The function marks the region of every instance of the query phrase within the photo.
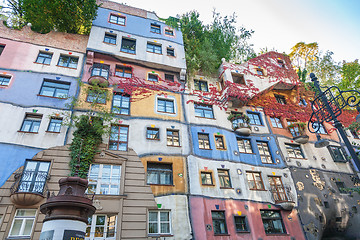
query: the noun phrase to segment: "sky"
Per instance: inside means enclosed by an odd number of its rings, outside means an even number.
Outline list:
[[[256,52],[266,47],[270,50],[274,49],[280,52],[290,53],[292,47],[298,42],[303,42],[307,43],[318,42],[320,50],[324,51],[329,50],[334,52],[333,58],[339,62],[345,60],[349,62],[360,58],[360,0],[221,0],[183,0],[179,1],[167,0],[117,0],[120,2],[132,6],[155,12],[159,17],[165,18],[193,10],[200,12],[200,19],[205,23],[210,23],[212,19],[212,13],[214,9],[223,16],[236,14],[237,18],[237,26],[241,26],[255,31],[249,42],[253,44]]]

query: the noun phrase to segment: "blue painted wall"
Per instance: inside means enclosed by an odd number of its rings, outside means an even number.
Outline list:
[[[0,153],[1,151],[0,158],[0,187],[2,186],[11,175],[14,171],[15,171],[20,167],[24,165],[26,159],[32,159],[38,152],[42,150],[43,149],[38,148],[34,148],[22,146],[17,145],[5,144],[0,143]]]
[[[240,153],[238,156],[234,154],[234,151],[238,151],[238,148],[236,138],[237,135],[233,132],[213,127],[202,126],[204,127],[196,126],[191,127],[191,131],[193,142],[193,150],[195,155],[206,158],[216,160],[226,160],[245,163],[258,166],[263,166],[281,168],[285,167],[284,161],[280,155],[280,151],[277,146],[275,139],[269,135],[257,135],[253,134],[248,137],[237,136],[241,138],[250,139],[252,148],[254,154],[250,154]],[[273,164],[262,164],[257,146],[257,141],[267,142],[269,146],[273,161],[275,163],[278,158],[280,161],[280,163]],[[210,144],[211,150],[205,150],[199,148],[198,139],[198,133],[204,133],[209,134]],[[218,134],[223,135],[225,139],[226,146],[226,150],[217,150],[215,146],[215,141],[214,136]],[[278,150],[279,154],[276,153]]]
[[[71,102],[71,99],[62,99],[40,96],[38,96],[44,79],[48,79],[61,81],[66,82],[70,82],[69,96],[75,96],[76,91],[78,83],[76,78],[51,74],[38,73],[25,71],[7,71],[7,73],[12,74],[13,77],[9,86],[5,88],[0,88],[0,102],[9,103],[26,107],[27,106],[40,106],[60,108],[69,108],[64,105]]]
[[[169,37],[164,35],[164,27],[167,25],[159,21],[151,20],[153,19],[148,19],[123,13],[121,15],[126,17],[126,22],[125,26],[110,23],[108,20],[111,13],[120,13],[116,11],[103,8],[99,8],[98,11],[97,18],[93,21],[93,25],[110,29],[112,29],[144,37],[149,38],[157,39],[161,39],[178,43],[183,45],[183,37],[181,31],[175,29],[175,37]],[[161,26],[161,34],[150,32],[150,23],[155,23]]]

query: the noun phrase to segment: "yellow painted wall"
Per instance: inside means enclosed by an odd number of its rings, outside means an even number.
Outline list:
[[[107,112],[111,111],[112,101],[113,93],[111,90],[111,88],[106,88],[107,92],[106,104],[96,104],[90,103],[86,101],[87,97],[87,93],[90,86],[91,85],[85,84],[84,83],[81,87],[80,92],[78,99],[77,106],[76,108],[81,109],[89,109],[91,108],[95,110],[102,111],[107,111]]]

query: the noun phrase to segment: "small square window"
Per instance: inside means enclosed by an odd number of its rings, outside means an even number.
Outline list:
[[[256,71],[257,74],[261,76],[264,76],[264,72],[263,69],[259,68],[257,68]]]
[[[260,172],[246,172],[246,176],[248,183],[250,191],[251,190],[265,190],[262,178]]]
[[[341,147],[337,146],[328,146],[329,151],[332,157],[334,162],[346,162],[346,155]]]
[[[211,149],[210,146],[209,138],[209,134],[199,133],[198,134],[198,140],[199,148],[202,149]]]
[[[213,185],[212,173],[210,172],[201,172],[201,181],[202,185]]]
[[[161,33],[161,29],[160,25],[156,24],[151,24],[150,29],[151,32],[159,34]]]
[[[194,86],[195,90],[203,91],[204,92],[208,92],[208,86],[207,81],[195,80],[194,81]]]
[[[20,131],[25,132],[37,133],[39,130],[42,117],[42,115],[36,114],[26,113],[23,123],[21,127]]]
[[[288,130],[289,130],[293,137],[299,136],[301,135],[299,127],[299,124],[296,122],[291,121],[287,121],[288,126]],[[291,125],[294,127],[289,127]]]
[[[174,101],[169,99],[164,99],[158,98],[157,101],[157,111],[159,112],[168,113],[172,114],[176,112],[175,111]]]
[[[284,105],[286,104],[286,101],[285,96],[274,94],[276,95],[274,95],[277,102],[278,103]]]
[[[112,23],[120,25],[125,25],[125,23],[126,17],[122,16],[119,16],[112,14],[110,16],[109,22]]]
[[[0,44],[0,56],[3,52],[5,47],[5,45]]]
[[[162,54],[162,47],[161,45],[148,42],[147,45],[147,51],[150,52],[155,53]]]
[[[88,93],[86,101],[92,103],[106,104],[106,92],[89,91],[89,93]]]
[[[213,109],[211,105],[200,104],[196,104],[195,102],[194,106],[195,110],[195,116],[198,117],[209,118],[213,119],[214,118]]]
[[[220,185],[220,187],[225,188],[230,188],[232,187],[230,179],[229,170],[219,169],[218,170],[218,174]]]
[[[64,82],[46,79],[43,82],[39,95],[44,96],[59,98],[67,98],[68,96],[69,91],[70,87],[70,83],[68,82]]]
[[[345,188],[346,188],[344,182],[336,181],[335,183],[340,193],[346,194],[347,192]]]
[[[175,52],[173,48],[167,48],[167,56],[175,56]]]
[[[240,153],[246,153],[250,154],[253,153],[251,145],[250,139],[243,139],[237,138],[237,142],[238,148]]]
[[[245,79],[243,74],[235,73],[232,72],[231,75],[232,75],[233,83],[235,83],[239,84],[246,85]]]
[[[115,71],[115,76],[127,78],[132,78],[132,69],[131,67],[119,66],[117,64]]]
[[[273,163],[269,148],[268,143],[266,142],[257,142],[258,150],[259,151],[262,163]]]
[[[219,135],[215,135],[215,143],[216,149],[221,150],[225,150],[224,136]]]
[[[67,67],[76,69],[78,64],[78,59],[79,61],[78,57],[69,56],[61,54],[59,59],[58,66]]]
[[[115,239],[116,232],[117,226],[116,221],[117,223],[117,217],[115,214],[101,215],[95,215],[95,214],[88,218],[88,224],[86,230],[85,238],[88,239],[97,239],[95,238],[100,237],[103,239]]]
[[[285,144],[285,146],[287,150],[288,156],[292,158],[299,158],[303,159],[304,157],[304,155],[301,149],[300,145],[290,144]]]
[[[165,29],[165,35],[172,36],[174,36],[174,30],[170,29]]]
[[[128,53],[135,54],[136,50],[136,40],[134,39],[122,38],[122,40],[121,51],[124,52]]]
[[[110,70],[110,66],[108,65],[103,64],[99,63],[94,63],[91,69],[91,76],[101,76],[107,79],[108,79]]]
[[[277,62],[279,67],[284,68],[285,68],[285,65],[283,60],[278,60]]]
[[[247,216],[234,216],[235,226],[236,233],[237,232],[247,232],[249,231],[247,222],[246,217]]]
[[[38,63],[43,64],[50,65],[53,53],[52,55],[52,53],[44,52],[39,52],[39,53],[35,62]]]
[[[105,33],[104,40],[105,43],[114,44],[114,45],[116,44],[116,40],[117,36],[114,34]]]
[[[155,82],[158,82],[158,76],[159,75],[155,74],[148,73],[148,79],[147,80]]]
[[[47,131],[50,132],[55,132],[59,133],[61,129],[62,122],[62,118],[53,118],[53,116],[50,120],[49,125]]]
[[[147,128],[146,138],[152,140],[160,140],[159,133],[159,129],[157,128]]]
[[[8,86],[10,83],[11,78],[10,76],[6,76],[0,75],[0,86]]]
[[[283,126],[281,122],[280,118],[274,117],[272,117],[270,118],[272,126],[276,128],[283,128]]]
[[[180,146],[179,135],[179,130],[175,130],[167,129],[167,146]]]
[[[260,210],[261,216],[263,222],[264,228],[266,234],[285,234],[286,232],[283,221],[281,216],[280,211],[264,210]]]
[[[248,112],[247,111],[247,116],[248,116],[250,120],[250,124],[253,125],[262,125],[262,122],[260,117],[260,113]]]
[[[147,184],[167,185],[173,185],[173,175],[172,164],[164,163],[156,163],[148,162],[147,165]]]
[[[112,108],[112,112],[116,114],[127,115],[131,114],[130,113],[130,96],[125,94],[118,94],[114,93],[113,97]]]
[[[214,235],[221,234],[228,234],[227,229],[225,217],[225,212],[223,211],[211,211],[212,215],[213,227],[214,231]]]
[[[160,235],[167,235],[171,234],[171,226],[170,222],[171,216],[170,211],[162,210],[161,211],[157,210],[156,211],[152,210],[148,212],[148,227],[149,237],[153,234]]]
[[[165,74],[165,80],[169,81],[174,82],[174,75],[172,74]]]
[[[16,237],[30,237],[33,230],[33,228],[36,216],[36,209],[17,209],[11,227],[9,234],[9,238]]]
[[[119,125],[111,125],[111,129],[109,143],[109,149],[112,150],[127,151],[128,139],[129,126]]]

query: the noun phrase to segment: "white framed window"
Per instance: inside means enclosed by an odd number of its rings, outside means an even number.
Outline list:
[[[105,215],[94,215],[88,218],[88,224],[86,230],[85,238],[86,240],[101,239],[115,239],[116,235],[117,216],[114,214],[109,214]]]
[[[30,237],[31,235],[35,220],[36,214],[36,209],[17,209],[15,215],[9,234],[9,237]]]
[[[170,219],[171,215],[170,211],[166,210],[151,210],[150,212],[149,210],[148,221],[148,232],[150,235],[153,234],[162,234],[166,235],[171,234],[171,226]]]
[[[88,184],[87,194],[94,194],[114,195],[118,195],[120,190],[121,169],[121,165],[115,165],[95,164],[91,164],[88,177],[89,186]]]

